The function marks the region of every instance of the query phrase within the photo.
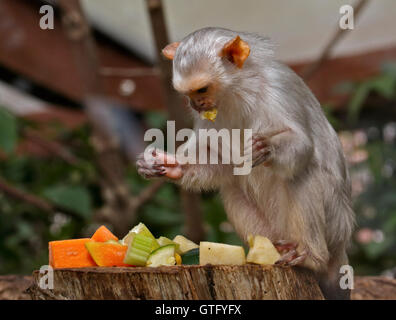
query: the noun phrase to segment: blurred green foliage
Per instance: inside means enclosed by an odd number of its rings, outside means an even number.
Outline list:
[[[100,175],[95,165],[94,154],[89,141],[90,129],[85,126],[72,130],[65,129],[61,124],[51,124],[58,141],[71,150],[79,160],[78,164],[71,165],[56,157],[38,156],[18,150],[17,145],[24,142],[22,132],[24,128],[35,127],[32,123],[17,118],[0,107],[0,177],[12,186],[50,201],[59,206],[75,213],[73,217],[60,213],[50,214],[0,192],[0,274],[29,274],[35,269],[48,263],[48,241],[90,236],[98,225],[95,221],[95,213],[103,204],[99,183]],[[140,221],[148,225],[156,236],[164,235],[171,238],[183,232],[183,216],[181,212],[178,188],[172,184],[165,184],[154,196],[151,200],[140,209],[137,221],[131,221],[131,226]],[[221,226],[227,219],[219,197],[215,194],[203,195],[203,206],[205,210],[205,226],[210,240],[214,241],[241,244],[239,238],[232,232],[221,230]],[[137,194],[150,182],[140,178],[133,165],[127,171],[126,178],[132,194]],[[159,113],[148,113],[145,120],[148,126],[165,126],[166,115]]]
[[[349,82],[340,84],[336,89],[340,92],[349,93],[351,97],[347,105],[347,114],[344,123],[337,121],[337,129],[349,130],[349,126],[356,130],[360,130],[365,133],[368,142],[359,149],[367,151],[368,156],[367,160],[352,166],[350,169],[352,177],[362,175],[367,184],[363,191],[354,200],[354,208],[356,213],[357,225],[356,231],[350,254],[351,263],[354,267],[357,274],[377,274],[396,267],[396,133],[396,62],[388,62],[383,64],[380,74],[360,82]],[[379,99],[369,102],[369,95]],[[370,107],[371,111],[366,113],[366,107]],[[330,113],[330,119],[334,116]]]
[[[21,201],[0,193],[0,274],[28,274],[48,262],[47,243],[52,240],[56,240],[90,236],[98,225],[95,221],[95,213],[103,204],[99,181],[100,175],[95,164],[95,155],[90,143],[90,128],[85,126],[72,130],[67,129],[59,124],[51,124],[54,138],[72,151],[80,161],[75,165],[71,165],[58,158],[50,156],[38,156],[19,150],[25,139],[22,133],[25,128],[36,127],[34,123],[19,119],[0,107],[0,179],[4,179],[13,186],[48,200],[61,207],[76,212],[73,217],[61,213],[49,214]],[[385,141],[382,134],[385,124],[382,120],[370,119],[370,126],[366,125],[364,110],[367,98],[374,93],[388,100],[396,100],[396,64],[386,64],[381,74],[364,82],[343,84],[338,89],[351,92],[351,98],[348,104],[347,118],[343,119],[333,113],[330,105],[323,106],[327,116],[336,129],[347,130],[361,128],[367,133],[368,141],[362,148],[368,151],[368,159],[351,168],[351,173],[367,172],[370,179],[367,188],[355,199],[355,209],[357,216],[357,231],[366,228],[377,234],[377,240],[364,243],[354,240],[350,255],[356,274],[377,274],[396,265],[396,154],[395,141]],[[183,232],[183,217],[180,206],[178,187],[172,184],[165,184],[139,211],[137,221],[131,221],[130,227],[140,221],[146,224],[156,236],[164,235],[171,238]],[[202,202],[207,240],[233,244],[241,244],[241,240],[236,236],[227,220],[221,200],[216,193],[202,194]],[[133,166],[127,169],[126,179],[132,194],[138,194],[149,182],[140,177]],[[148,127],[165,128],[166,114],[151,112],[144,115],[143,120]],[[376,135],[370,134],[374,130]]]
[[[365,191],[359,195],[355,201],[355,210],[357,217],[357,236],[360,230],[371,230],[374,236],[372,240],[366,243],[360,241],[358,236],[355,237],[354,245],[352,251],[351,260],[356,272],[362,274],[378,274],[386,269],[390,269],[396,267],[396,143],[387,143],[379,138],[369,142],[366,146],[369,156],[368,160],[359,166],[367,166],[370,174],[371,181]]]
[[[358,121],[360,114],[365,103],[370,94],[374,93],[383,98],[390,100],[394,100],[396,97],[396,62],[387,62],[382,65],[380,74],[374,77],[358,82],[343,82],[336,86],[335,91],[351,94],[351,97],[348,103],[347,108],[348,112],[347,119],[349,123],[354,124]]]

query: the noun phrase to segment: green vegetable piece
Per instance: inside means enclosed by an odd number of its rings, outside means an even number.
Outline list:
[[[196,248],[191,250],[182,255],[182,264],[185,265],[199,265],[199,248]]]
[[[173,241],[166,237],[161,236],[161,237],[157,239],[157,241],[160,247],[171,244],[177,246],[175,247],[176,253],[180,254],[181,253],[179,247],[180,249],[180,245],[177,243]]]
[[[126,236],[122,239],[122,243],[129,246],[132,242],[136,234],[139,234],[150,238],[153,240],[152,245],[152,250],[156,250],[160,246],[155,238],[148,228],[142,223],[140,223],[133,228],[132,228]]]
[[[132,243],[128,247],[128,249],[124,259],[124,263],[136,266],[145,266],[148,258],[152,250],[154,240],[152,238],[145,236],[141,234],[136,234],[133,238]]]
[[[149,257],[147,261],[147,266],[151,267],[166,266],[171,266],[176,264],[175,253],[175,249],[176,245],[170,244],[161,247],[152,252]]]

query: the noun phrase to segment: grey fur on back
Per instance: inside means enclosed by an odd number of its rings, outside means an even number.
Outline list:
[[[351,206],[351,186],[346,163],[338,136],[327,120],[319,103],[302,79],[289,68],[274,59],[274,47],[268,39],[252,33],[238,32],[220,28],[203,28],[185,37],[177,48],[173,63],[173,83],[176,88],[188,77],[198,73],[206,74],[222,83],[218,104],[218,117],[214,124],[201,120],[194,113],[196,129],[203,128],[251,128],[254,132],[264,134],[269,131],[289,127],[293,133],[272,140],[278,147],[272,168],[254,168],[250,175],[245,177],[233,177],[226,166],[210,167],[206,166],[191,166],[180,181],[182,186],[193,189],[220,189],[229,218],[242,238],[246,239],[247,233],[256,233],[268,236],[273,239],[287,237],[297,241],[311,253],[306,266],[325,276],[322,283],[330,283],[334,291],[337,283],[339,266],[347,263],[345,251],[351,237],[354,224],[354,216]],[[251,52],[242,69],[238,69],[228,61],[220,57],[219,53],[225,44],[238,35],[249,44]]]

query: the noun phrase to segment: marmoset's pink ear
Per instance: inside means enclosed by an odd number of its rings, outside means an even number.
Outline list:
[[[178,47],[180,43],[181,42],[176,42],[169,44],[163,49],[162,48],[162,53],[167,59],[172,60],[173,60],[176,50]]]
[[[220,56],[226,58],[231,62],[237,66],[238,68],[242,68],[245,61],[248,57],[250,53],[250,49],[249,45],[238,36],[235,37],[235,38],[226,43],[220,53]]]

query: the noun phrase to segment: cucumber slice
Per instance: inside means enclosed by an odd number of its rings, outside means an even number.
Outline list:
[[[198,265],[199,263],[199,248],[197,248],[190,250],[182,255],[182,264],[185,265]]]
[[[176,253],[180,254],[180,245],[177,243],[173,241],[166,237],[161,236],[161,237],[158,238],[157,241],[160,247],[171,244],[175,245],[176,247],[175,246]]]
[[[175,249],[176,245],[170,244],[161,247],[152,252],[148,258],[147,262],[147,266],[151,267],[166,266],[171,266],[176,264],[175,253]]]

